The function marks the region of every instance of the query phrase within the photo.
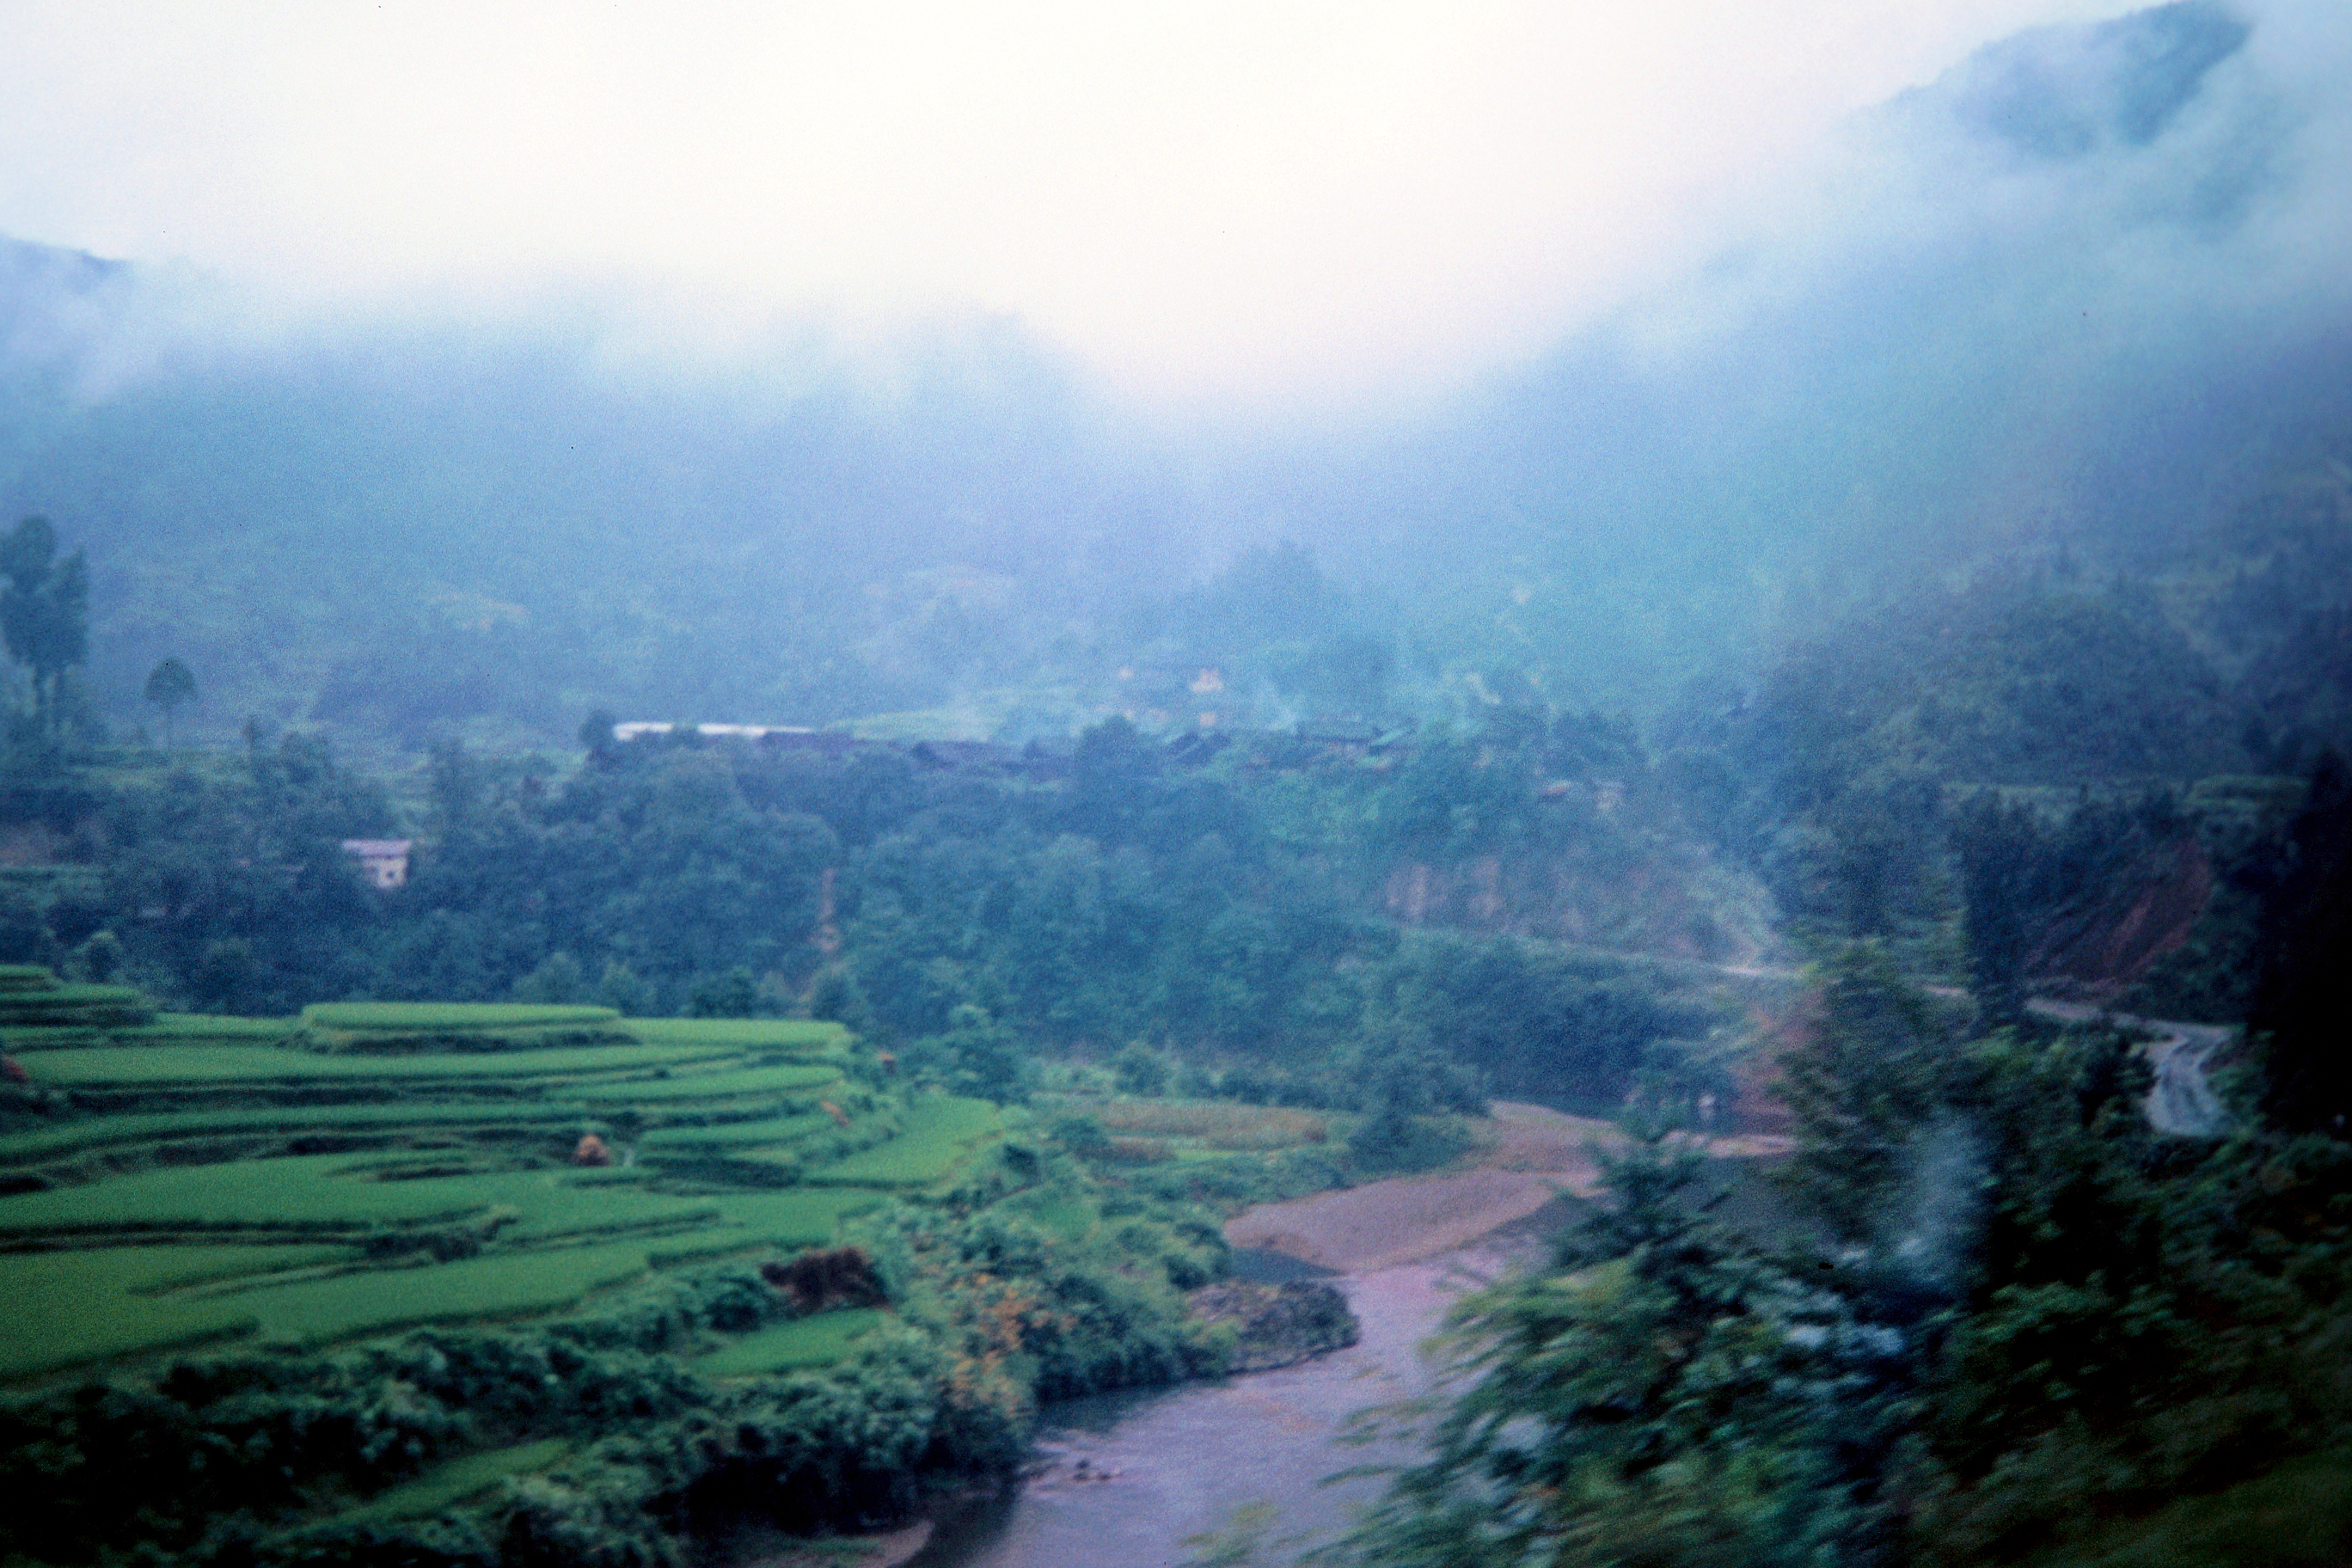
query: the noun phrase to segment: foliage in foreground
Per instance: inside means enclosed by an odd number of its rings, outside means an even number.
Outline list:
[[[978,1192],[946,1206],[898,1205],[852,1229],[888,1285],[889,1309],[790,1320],[790,1305],[744,1264],[662,1277],[585,1312],[522,1329],[429,1331],[334,1352],[187,1355],[146,1376],[126,1373],[54,1388],[0,1405],[0,1489],[45,1504],[0,1514],[0,1556],[30,1563],[321,1563],[643,1565],[685,1563],[690,1547],[749,1518],[808,1530],[890,1518],[946,1478],[1003,1475],[1024,1452],[1037,1399],[1216,1371],[1231,1346],[1187,1317],[1180,1292],[1223,1270],[1223,1238],[1207,1216],[1139,1197],[1106,1194],[1055,1156],[1042,1185],[992,1201]],[[847,1352],[831,1366],[792,1368]]]
[[[1433,1422],[1432,1458],[1402,1474],[1375,1515],[1334,1555],[1359,1565],[1978,1564],[2053,1552],[2185,1494],[2225,1487],[2352,1432],[2352,1145],[2242,1119],[2231,1137],[2206,1142],[2158,1137],[2139,1111],[2147,1074],[2114,1030],[1961,1038],[1866,952],[1839,964],[1819,1038],[1790,1064],[1802,1145],[1791,1189],[1839,1239],[1833,1251],[1780,1253],[1713,1222],[1681,1190],[1696,1173],[1655,1142],[1612,1170],[1616,1203],[1563,1240],[1550,1268],[1466,1298],[1452,1320],[1460,1399]]]
[[[1447,1564],[1794,1563],[1833,1558],[1885,1527],[1870,1505],[1867,1451],[1889,1435],[1902,1335],[1858,1316],[1847,1296],[1770,1258],[1682,1198],[1699,1162],[1653,1139],[1608,1166],[1616,1200],[1559,1240],[1549,1268],[1468,1296],[1453,1312],[1444,1343],[1466,1388],[1433,1425],[1430,1459],[1402,1473],[1383,1503],[1335,1555],[1349,1564]]]

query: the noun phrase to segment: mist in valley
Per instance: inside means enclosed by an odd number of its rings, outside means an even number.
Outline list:
[[[2247,1563],[2248,1521],[2297,1516],[2265,1563],[2320,1562],[2352,1540],[2346,1337],[2344,961],[2352,825],[2352,19],[2318,0],[1924,0],[1874,15],[1680,0],[1633,13],[1213,6],[1148,26],[1074,6],[680,17],[530,9],[149,16],[117,43],[76,6],[24,5],[0,88],[0,1421],[7,1475],[57,1492],[0,1543],[30,1563],[665,1563],[902,1523],[994,1488],[1003,1536],[917,1561],[1016,1561],[1023,1496],[1087,1480],[1032,1447],[1058,1399],[1174,1384],[1160,1431],[1215,1409],[1301,1474],[1324,1453],[1216,1378],[1304,1357],[1302,1407],[1339,1404],[1360,1304],[1388,1356],[1438,1321],[1444,1259],[1497,1270],[1454,1308],[1442,1376],[1329,1561],[1374,1564],[1900,1563]],[[1097,1517],[1222,1562],[1272,1561],[1281,1539],[1216,1429]],[[89,1478],[163,1452],[153,1506],[125,1516]],[[354,1437],[272,1447],[322,1409]]]
[[[414,752],[438,732],[562,745],[589,705],[650,718],[823,725],[874,712],[961,707],[971,732],[1066,732],[1118,704],[1114,674],[1139,659],[1244,666],[1275,714],[1450,719],[1521,698],[1663,716],[1696,683],[1742,688],[1789,638],[1895,595],[2063,555],[2079,571],[2141,576],[2216,560],[2215,531],[2278,487],[2328,474],[2344,432],[2343,110],[2328,90],[2341,31],[2317,8],[2252,16],[2196,5],[2011,37],[1837,125],[1825,148],[1767,181],[1553,339],[1526,338],[1488,366],[1407,380],[1367,405],[1345,361],[1293,375],[1272,405],[1126,387],[1016,314],[956,308],[897,321],[769,310],[721,348],[670,291],[556,283],[472,307],[373,304],[272,317],[236,283],[177,267],[58,254],[22,236],[9,271],[7,510],[46,513],[92,555],[98,639],[89,683],[103,712],[135,724],[144,671],[173,653],[209,678],[192,731],[226,740],[251,716]],[[1300,546],[1331,591],[1291,628],[1217,623],[1194,592],[1241,559]],[[1269,642],[1377,640],[1391,673],[1377,691],[1322,691]]]

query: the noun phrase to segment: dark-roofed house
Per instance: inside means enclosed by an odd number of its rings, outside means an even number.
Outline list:
[[[341,841],[341,851],[358,861],[372,885],[381,889],[394,889],[404,886],[408,879],[410,855],[414,840],[404,839],[348,839]]]
[[[918,762],[927,766],[950,770],[958,773],[992,776],[1006,776],[1019,770],[1023,761],[1021,751],[1010,745],[991,741],[922,741],[912,746],[909,754]]]
[[[1027,742],[1021,751],[1023,771],[1033,779],[1055,780],[1067,778],[1072,773],[1077,742],[1067,736],[1034,738]]]
[[[1167,745],[1167,754],[1171,762],[1181,766],[1197,766],[1211,761],[1223,750],[1232,744],[1231,737],[1222,733],[1188,731],[1174,738]]]
[[[757,742],[764,749],[772,752],[838,757],[861,750],[888,750],[883,743],[864,741],[845,731],[790,727],[769,728]]]
[[[1320,747],[1328,757],[1359,758],[1368,755],[1382,740],[1385,732],[1381,725],[1368,721],[1344,718],[1324,718],[1301,722],[1297,729],[1297,738],[1311,745]]]

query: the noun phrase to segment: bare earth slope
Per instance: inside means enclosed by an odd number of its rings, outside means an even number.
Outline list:
[[[1386,1268],[1451,1251],[1538,1209],[1560,1193],[1589,1198],[1599,1190],[1600,1173],[1593,1148],[1616,1143],[1623,1136],[1611,1123],[1529,1104],[1495,1101],[1492,1141],[1473,1156],[1471,1168],[1448,1173],[1402,1177],[1252,1208],[1226,1224],[1225,1235],[1234,1246],[1275,1250],[1305,1262],[1349,1273]],[[1753,1156],[1786,1152],[1788,1139],[1748,1136],[1702,1140],[1706,1152],[1719,1156]]]

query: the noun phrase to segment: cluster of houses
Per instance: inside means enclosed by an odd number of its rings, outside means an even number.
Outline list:
[[[910,742],[865,739],[839,730],[719,722],[683,725],[664,721],[615,722],[612,738],[623,745],[665,742],[685,731],[707,741],[733,741],[772,753],[839,758],[863,754],[897,754],[923,768],[977,777],[1050,782],[1070,776],[1078,742],[1071,737],[1040,738],[1023,743],[944,740]],[[1391,766],[1413,753],[1416,730],[1351,719],[1305,721],[1286,731],[1229,731],[1207,722],[1181,729],[1162,742],[1169,762],[1181,767],[1203,765],[1240,741],[1254,742],[1245,766],[1276,768],[1349,763],[1375,767]],[[356,862],[369,883],[379,890],[397,890],[408,882],[414,839],[343,839],[341,851]],[[1582,799],[1608,813],[1621,803],[1624,786],[1615,782],[1558,780],[1541,786],[1540,798],[1554,801]],[[1208,668],[1194,679],[1204,682],[1217,674]]]
[[[717,723],[681,725],[666,722],[633,721],[614,724],[614,740],[624,744],[667,740],[683,731],[711,740],[739,741],[765,752],[840,758],[855,755],[891,753],[906,756],[924,767],[992,777],[1027,776],[1051,778],[1067,775],[1076,742],[1066,738],[1030,741],[1024,746],[994,742],[935,740],[910,742],[861,738],[845,731],[804,727]]]
[[[1265,709],[1234,689],[1222,666],[1199,660],[1131,663],[1117,668],[1108,710],[1162,739],[1171,761],[1181,766],[1203,763],[1238,741],[1251,742],[1251,759],[1279,754],[1285,766],[1307,760],[1360,761],[1397,758],[1410,752],[1416,730],[1351,717],[1324,717],[1266,727]],[[614,725],[614,740],[624,744],[693,731],[707,740],[735,740],[765,751],[839,757],[856,753],[896,752],[927,767],[986,776],[1050,779],[1067,775],[1076,743],[1064,736],[1019,744],[977,741],[897,742],[862,739],[845,731],[800,726],[630,721]]]
[[[685,730],[708,740],[734,740],[768,752],[835,757],[883,753],[901,754],[922,767],[984,777],[1053,780],[1069,776],[1077,745],[1070,737],[1040,738],[1024,743],[935,740],[908,742],[863,739],[841,731],[727,723],[677,724],[650,721],[615,723],[614,740],[622,744],[667,739]],[[1281,745],[1295,754],[1300,747],[1315,761],[1390,761],[1409,753],[1415,731],[1350,720],[1302,722],[1290,731],[1244,732],[1244,737],[1215,729],[1185,729],[1162,742],[1170,762],[1184,766],[1203,764],[1243,738]]]

